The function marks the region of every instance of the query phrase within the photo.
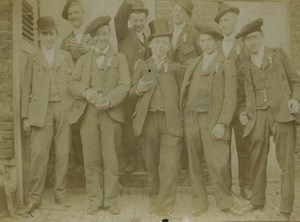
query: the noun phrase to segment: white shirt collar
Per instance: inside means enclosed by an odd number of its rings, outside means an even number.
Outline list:
[[[75,35],[78,34],[84,34],[85,30],[86,30],[86,26],[84,24],[82,25],[78,28],[75,28],[74,27],[73,32]]]
[[[185,22],[179,25],[174,24],[173,29],[174,27],[174,31],[177,30],[175,31],[179,31],[183,29],[187,23]]]
[[[54,54],[55,50],[55,46],[54,46],[50,49],[48,49],[41,44],[42,52],[45,54],[52,54],[50,53]]]
[[[263,45],[259,50],[257,54],[254,54],[250,53],[251,57],[251,60],[256,66],[261,67],[262,63],[263,63],[264,53],[265,49]]]
[[[236,32],[234,32],[228,36],[224,35],[223,43],[225,41],[235,41],[236,39],[235,40]]]
[[[42,50],[42,52],[44,55],[47,61],[49,66],[51,66],[53,62],[54,58],[55,48],[55,46],[50,49],[45,48],[42,44],[41,46]]]

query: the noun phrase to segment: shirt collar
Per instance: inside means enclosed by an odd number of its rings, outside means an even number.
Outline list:
[[[109,44],[105,49],[101,50],[97,47],[95,45],[93,48],[96,53],[102,53],[100,54],[106,55],[110,48]]]
[[[264,46],[262,46],[259,50],[257,54],[254,54],[250,53],[251,57],[251,58],[256,59],[262,59],[264,55]]]
[[[235,41],[236,32],[231,33],[233,34],[227,35],[229,36],[224,35],[224,37],[223,41]]]
[[[185,22],[179,25],[174,24],[174,30],[182,30],[184,28],[187,23]]]
[[[208,60],[212,60],[216,57],[218,53],[216,52],[214,52],[210,54],[204,53],[203,54],[203,58]]]
[[[45,54],[54,54],[55,50],[55,46],[54,46],[50,49],[48,49],[41,44],[42,52]]]
[[[75,28],[74,27],[73,32],[75,35],[78,34],[84,34],[85,30],[86,30],[86,26],[84,24],[82,25],[78,28]]]

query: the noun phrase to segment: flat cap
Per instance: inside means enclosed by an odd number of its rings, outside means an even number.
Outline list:
[[[249,34],[253,32],[259,31],[263,31],[261,30],[261,26],[263,25],[263,20],[264,19],[260,18],[258,19],[257,19],[249,23],[247,23],[235,37],[237,39],[241,37],[244,37]]]
[[[216,23],[219,23],[220,18],[225,14],[229,12],[232,12],[238,15],[239,15],[240,11],[240,9],[236,7],[226,4],[221,4],[223,5],[220,5],[218,14],[216,15],[215,19],[214,19]]]
[[[221,40],[223,39],[223,35],[222,34],[216,26],[212,24],[196,24],[195,28],[199,31],[199,34],[208,34],[217,39]]]
[[[171,37],[173,33],[169,32],[169,25],[168,20],[164,19],[156,19],[152,21],[149,24],[150,33],[149,40],[153,39],[154,37],[163,36],[167,36]]]
[[[131,10],[131,12],[139,11],[137,12],[144,12],[148,17],[149,11],[146,7],[145,9],[145,6],[142,0],[135,0],[135,1]]]
[[[57,23],[56,25],[54,18],[50,16],[41,16],[43,17],[39,17],[37,21],[37,28],[38,32],[47,32],[52,30],[56,28],[57,27]]]
[[[68,20],[68,10],[71,5],[71,4],[75,4],[76,3],[80,5],[81,5],[80,1],[78,0],[67,0],[67,1],[63,9],[62,16],[64,19]]]
[[[175,3],[179,5],[186,10],[186,11],[191,17],[193,8],[194,7],[192,2],[189,0],[175,0]]]
[[[96,31],[99,27],[106,25],[108,25],[111,20],[111,17],[109,16],[103,16],[99,17],[94,20],[88,25],[86,29],[85,34],[91,34]]]

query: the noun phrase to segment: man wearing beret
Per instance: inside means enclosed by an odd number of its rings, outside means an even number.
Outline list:
[[[208,210],[208,202],[202,164],[203,158],[205,158],[211,183],[214,191],[217,207],[223,211],[235,215],[241,215],[241,211],[235,207],[231,191],[230,182],[229,153],[230,125],[236,107],[237,89],[236,75],[237,71],[233,60],[226,60],[218,51],[218,46],[223,37],[217,28],[211,25],[202,25],[200,24],[195,26],[199,32],[198,43],[203,52],[202,56],[192,59],[188,63],[188,67],[185,73],[180,93],[180,109],[184,118],[184,141],[187,147],[192,191],[193,205],[192,214],[198,216],[204,213]]]
[[[117,13],[114,19],[119,52],[123,53],[126,56],[130,71],[130,75],[133,75],[134,70],[137,64],[140,60],[145,60],[148,56],[148,39],[145,33],[145,27],[149,11],[144,5],[143,0],[124,0]],[[137,156],[137,152],[136,148],[137,144],[137,140],[134,138],[133,133],[131,117],[133,113],[135,106],[136,100],[129,97],[127,97],[125,101],[125,107],[126,121],[123,128],[123,150],[125,155],[126,169],[124,169],[128,172],[132,172],[136,164]],[[132,27],[128,28],[128,21],[131,26]]]
[[[38,35],[41,42],[41,49],[34,53],[28,57],[25,70],[21,104],[21,115],[23,122],[23,128],[27,133],[31,132],[31,160],[29,185],[27,205],[17,213],[21,214],[30,213],[41,204],[45,184],[50,147],[52,140],[54,141],[55,149],[55,177],[54,194],[56,203],[64,207],[69,207],[70,203],[66,200],[65,191],[69,159],[70,141],[71,132],[70,125],[73,121],[69,114],[74,101],[67,91],[67,83],[71,77],[74,65],[70,54],[56,47],[58,36],[58,32],[53,18],[44,16],[39,18],[37,22]]]
[[[149,38],[149,47],[153,55],[147,60],[139,63],[134,73],[130,91],[130,95],[138,100],[136,106],[133,116],[133,127],[135,136],[140,137],[142,144],[142,151],[148,175],[148,182],[151,204],[149,210],[165,216],[170,219],[175,219],[176,217],[173,213],[175,203],[178,171],[178,167],[183,131],[178,102],[179,94],[179,88],[182,76],[180,70],[180,65],[173,62],[167,58],[168,53],[170,49],[170,39],[171,33],[168,32],[168,20],[156,19],[149,24],[151,34]]]
[[[63,39],[61,43],[60,48],[67,51],[71,53],[74,64],[78,61],[79,57],[84,54],[91,50],[90,39],[91,41],[90,35],[84,33],[86,29],[86,25],[84,23],[84,11],[80,0],[67,0],[67,1],[62,13],[62,17],[70,22],[73,28],[72,32]],[[79,128],[80,123],[72,124],[72,147],[75,161],[80,165],[77,165],[82,167],[83,161],[82,147],[80,137]]]
[[[243,41],[240,39],[235,39],[237,22],[238,22],[238,16],[240,12],[239,8],[225,4],[221,4],[219,11],[215,18],[215,22],[218,24],[221,31],[224,37],[220,46],[220,52],[226,59],[230,59],[234,61],[237,69],[242,63],[249,55],[248,51],[244,45]],[[237,113],[234,114],[231,125],[234,131],[236,148],[238,156],[238,174],[240,190],[242,198],[247,200],[251,199],[249,165],[250,167],[250,157],[248,143],[244,140],[242,135],[244,128],[241,124],[238,117]]]
[[[82,118],[80,132],[83,148],[84,166],[86,178],[86,188],[89,201],[88,214],[94,214],[102,207],[107,208],[110,214],[118,214],[119,212],[117,201],[119,194],[118,162],[117,153],[122,135],[122,125],[125,121],[125,117],[123,109],[123,101],[127,95],[130,87],[130,78],[129,71],[126,59],[124,55],[113,51],[109,44],[111,33],[109,23],[111,19],[109,16],[103,16],[94,20],[87,28],[85,33],[91,35],[93,45],[95,49],[80,57],[76,65],[74,73],[69,85],[69,89],[71,93],[82,104],[78,104],[76,116],[77,119]]]
[[[245,125],[244,136],[249,143],[251,156],[250,177],[252,192],[251,204],[244,208],[245,213],[259,208],[263,208],[266,202],[266,184],[267,182],[266,173],[270,136],[273,136],[276,147],[276,157],[282,172],[281,179],[281,200],[278,218],[278,221],[288,221],[293,210],[294,194],[294,179],[295,168],[294,164],[295,142],[295,126],[300,120],[299,110],[300,90],[300,79],[291,63],[290,59],[284,51],[280,48],[271,48],[264,46],[264,36],[261,27],[263,24],[263,19],[258,19],[244,26],[236,38],[242,37],[244,42],[250,53],[250,57],[240,68],[240,85],[242,88],[240,95],[241,97],[239,106],[239,110],[241,123]]]

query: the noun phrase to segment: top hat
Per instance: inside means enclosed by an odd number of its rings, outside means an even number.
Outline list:
[[[219,23],[220,18],[225,14],[229,12],[232,12],[238,15],[239,15],[240,11],[240,9],[236,7],[226,4],[221,4],[223,5],[220,5],[219,11],[214,20],[215,20],[216,23]]]
[[[67,0],[67,1],[63,9],[62,16],[64,19],[68,20],[68,11],[70,6],[74,3],[76,3],[80,5],[81,4],[79,0]]]
[[[253,32],[259,31],[263,31],[261,30],[261,26],[263,25],[263,20],[264,19],[260,18],[258,19],[257,19],[251,22],[247,23],[235,37],[237,39],[241,37],[244,37],[249,34]]]
[[[37,28],[38,32],[47,32],[52,30],[56,28],[57,26],[55,22],[53,17],[49,16],[41,16],[43,17],[39,17],[37,21]]]
[[[94,20],[88,25],[86,29],[85,34],[92,34],[100,27],[106,25],[108,25],[111,20],[111,17],[109,16],[102,16],[100,17],[99,17]]]
[[[173,34],[169,32],[169,25],[168,20],[164,19],[156,19],[152,21],[149,24],[150,33],[151,33],[149,37],[149,41],[156,37],[161,36],[167,36],[171,37],[172,35]]]
[[[199,31],[200,34],[208,34],[215,38],[216,39],[221,40],[223,39],[223,35],[222,34],[217,27],[211,24],[196,24],[195,28]]]
[[[187,11],[187,12],[191,17],[193,8],[194,7],[192,2],[189,0],[175,0],[175,3],[178,4]]]
[[[135,1],[131,10],[131,12],[137,11],[142,12],[144,12],[148,17],[149,11],[146,7],[145,9],[145,6],[142,0],[135,0]]]

